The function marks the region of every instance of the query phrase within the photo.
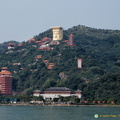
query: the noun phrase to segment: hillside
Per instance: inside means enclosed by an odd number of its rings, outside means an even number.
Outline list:
[[[24,41],[22,46],[16,46],[15,49],[10,50],[6,50],[0,53],[0,68],[4,67],[8,67],[8,70],[11,71],[13,78],[13,87],[14,91],[25,91],[29,92],[38,89],[42,90],[49,87],[58,86],[66,87],[70,88],[74,90],[79,89],[83,91],[84,99],[112,99],[116,96],[118,100],[119,96],[118,90],[120,90],[120,52],[120,31],[116,30],[107,30],[95,29],[79,25],[71,28],[67,30],[64,30],[64,37],[62,41],[60,41],[60,45],[49,45],[53,49],[47,50],[43,50],[39,49],[41,45],[34,42],[29,43]],[[40,41],[42,38],[47,37],[52,38],[52,30],[48,30],[38,35],[34,36],[35,41]],[[68,37],[71,33],[75,35],[75,47],[70,47],[65,43],[63,41],[68,40]],[[77,59],[80,58],[83,60],[83,64],[82,69],[77,69]],[[52,69],[48,70],[47,67],[47,63],[42,61],[47,60],[55,65]],[[35,59],[38,54],[43,56],[37,60]],[[14,63],[20,63],[19,65],[15,65]]]
[[[15,41],[10,41],[2,43],[0,45],[0,52],[2,52],[7,49],[8,45],[8,43],[12,43],[17,44],[19,43]]]

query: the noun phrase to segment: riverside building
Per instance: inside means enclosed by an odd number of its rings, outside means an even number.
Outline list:
[[[49,88],[48,88],[44,91],[42,91],[38,90],[34,91],[33,96],[39,96],[37,97],[41,96],[45,99],[52,99],[53,100],[55,98],[59,98],[60,96],[65,97],[75,96],[79,98],[81,98],[82,92],[79,90],[78,90],[74,92],[72,92],[69,88],[63,87],[51,87]]]

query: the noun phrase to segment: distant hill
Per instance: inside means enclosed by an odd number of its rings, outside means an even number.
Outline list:
[[[71,89],[75,90],[79,89],[83,91],[84,99],[110,99],[119,98],[119,93],[116,91],[120,90],[120,35],[120,31],[116,30],[111,30],[95,29],[79,25],[68,29],[69,30],[64,30],[64,37],[62,41],[60,41],[60,45],[50,45],[51,50],[44,50],[38,49],[42,46],[33,42],[29,43],[24,41],[22,46],[17,46],[12,50],[6,50],[0,53],[0,67],[8,67],[8,70],[11,71],[13,77],[13,87],[14,91],[32,91],[36,89],[40,89],[42,90],[49,87],[59,86],[71,88]],[[52,38],[52,30],[48,30],[33,37],[37,41],[39,41],[45,37]],[[68,40],[68,36],[72,33],[75,37],[75,47],[70,47],[65,43],[63,41]],[[77,68],[77,59],[79,58],[83,60],[82,70]],[[54,68],[48,71],[47,67],[49,63],[53,63],[54,63]],[[36,57],[38,55],[43,56],[37,60]],[[14,63],[21,63],[18,65],[12,64]],[[48,60],[48,63],[44,61],[44,60]]]

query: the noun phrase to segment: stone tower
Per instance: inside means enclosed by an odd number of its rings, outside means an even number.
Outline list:
[[[53,41],[56,41],[64,39],[63,38],[63,28],[61,27],[52,27],[53,35]]]

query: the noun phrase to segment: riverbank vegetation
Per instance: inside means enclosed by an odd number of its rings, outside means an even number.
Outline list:
[[[1,104],[5,105],[3,104],[9,105],[9,104],[13,105],[11,104],[16,105],[14,104],[23,105],[62,105],[60,106],[65,105],[120,105],[120,101],[116,99],[116,100],[113,101],[113,99],[106,100],[104,99],[99,100],[95,99],[97,100],[88,99],[86,100],[80,99],[74,96],[70,97],[64,97],[60,96],[59,98],[54,98],[53,100],[51,99],[43,99],[43,97],[41,96],[38,97],[25,94],[21,94],[23,95],[7,96],[0,96],[0,104]]]

